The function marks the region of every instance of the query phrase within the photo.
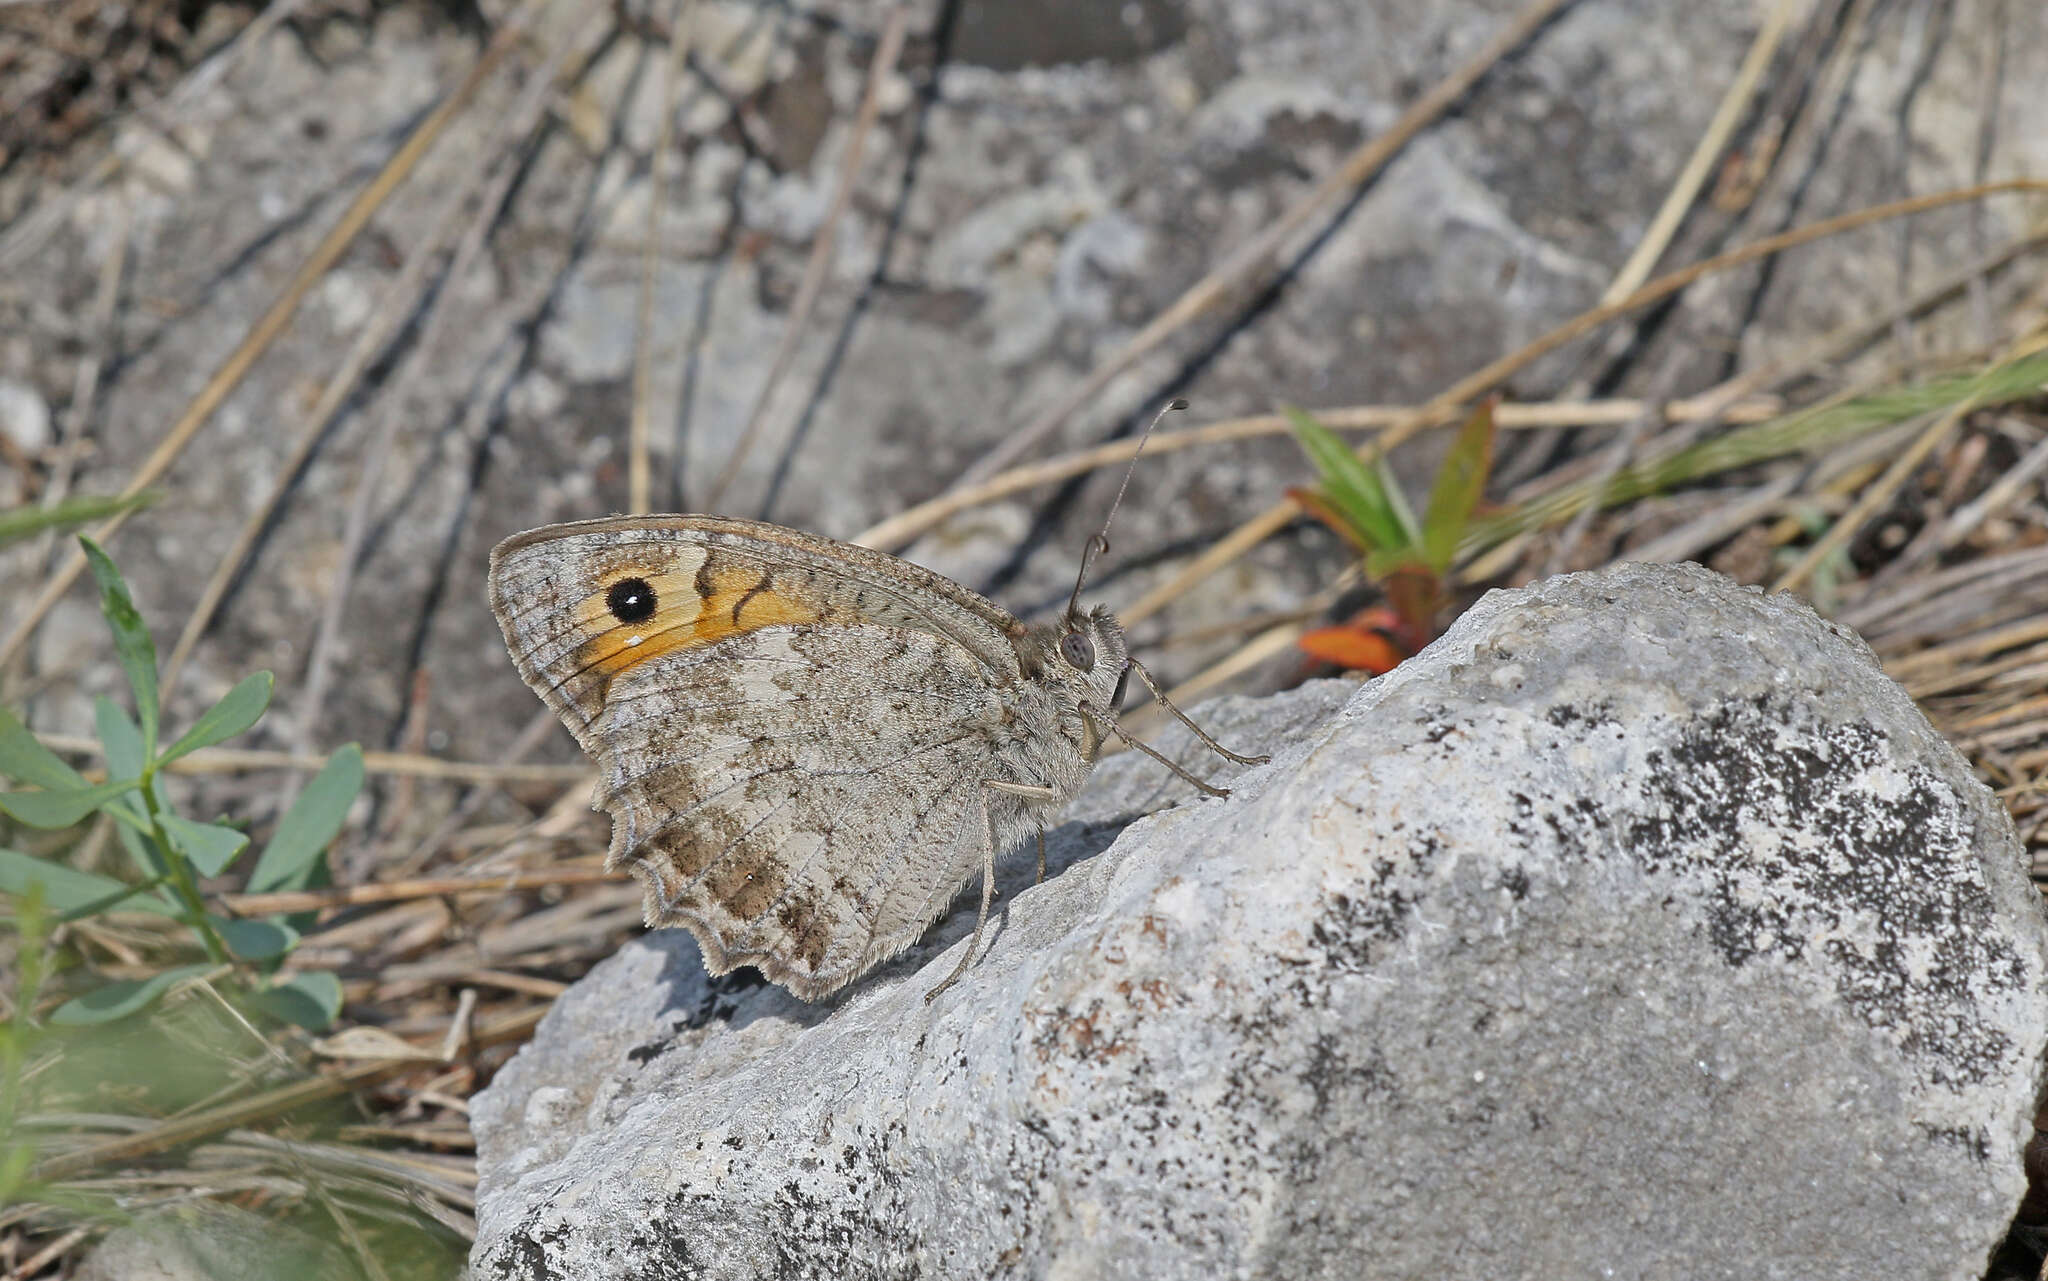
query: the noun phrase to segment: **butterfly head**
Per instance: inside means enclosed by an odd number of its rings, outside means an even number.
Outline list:
[[[1055,655],[1051,664],[1062,684],[1068,686],[1079,700],[1114,715],[1120,708],[1125,696],[1129,672],[1128,648],[1122,626],[1106,607],[1099,605],[1084,613],[1069,609],[1056,626],[1057,639],[1052,647]]]

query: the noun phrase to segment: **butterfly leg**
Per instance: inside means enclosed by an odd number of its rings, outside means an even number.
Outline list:
[[[1204,744],[1215,752],[1236,763],[1254,765],[1270,763],[1270,755],[1245,756],[1234,752],[1224,747],[1172,703],[1147,670],[1134,659],[1129,659],[1129,666],[1137,672],[1157,703],[1177,719]]]
[[[1220,798],[1230,796],[1229,789],[1216,787],[1193,775],[1187,769],[1144,742],[1128,735],[1114,719],[1084,700],[1076,705],[1083,716],[1098,727],[1098,733],[1104,730],[1130,747],[1150,757],[1207,795]]]
[[[1041,822],[1036,832],[1037,858],[1035,885],[1043,884],[1045,878],[1046,864],[1046,851],[1044,827]]]
[[[1045,802],[1057,800],[1057,793],[1051,788],[984,779],[981,794],[984,825],[983,874],[979,910],[974,931],[968,946],[953,971],[925,995],[925,1002],[930,1003],[963,975],[978,953],[992,900],[996,846],[993,815],[990,805],[990,793],[1000,793]],[[1041,845],[1041,877],[1043,854]]]

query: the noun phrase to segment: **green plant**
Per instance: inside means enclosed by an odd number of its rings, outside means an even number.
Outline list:
[[[1290,489],[1289,497],[1344,538],[1360,553],[1366,577],[1380,587],[1387,604],[1360,612],[1341,625],[1309,630],[1297,643],[1309,654],[1350,667],[1384,673],[1435,637],[1437,619],[1448,600],[1448,577],[1479,506],[1491,464],[1495,431],[1492,399],[1482,404],[1462,428],[1437,473],[1426,510],[1419,521],[1383,457],[1367,464],[1342,439],[1300,408],[1283,408],[1322,483],[1314,489]]]
[[[65,829],[96,813],[108,819],[141,878],[129,883],[14,850],[0,849],[0,892],[47,903],[55,924],[120,910],[174,918],[191,929],[207,960],[170,966],[148,976],[105,983],[61,1004],[49,1017],[55,1025],[103,1023],[145,1009],[175,984],[205,976],[232,980],[249,1006],[278,1019],[309,1027],[325,1027],[340,1009],[341,983],[331,972],[282,970],[303,923],[281,915],[239,919],[210,911],[198,882],[227,872],[250,845],[247,834],[228,823],[196,821],[179,813],[163,785],[163,768],[180,758],[248,730],[267,709],[274,683],[270,672],[258,672],[235,686],[168,746],[161,745],[155,644],[114,564],[93,541],[81,537],[133,698],[134,716],[103,696],[95,700],[95,723],[107,764],[107,782],[92,783],[42,744],[17,718],[0,708],[0,773],[29,789],[0,792],[0,812],[33,829]],[[303,889],[325,879],[325,849],[338,832],[364,777],[361,752],[352,744],[336,752],[281,819],[250,873],[247,888],[255,892]]]
[[[31,1015],[43,977],[44,953],[48,916],[43,885],[32,882],[18,900],[13,1016],[0,1025],[0,1205],[10,1204],[26,1183],[37,1155],[36,1147],[26,1140],[21,1122],[23,1111],[25,1064],[36,1034]]]

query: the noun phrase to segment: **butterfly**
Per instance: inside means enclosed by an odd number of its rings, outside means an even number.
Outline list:
[[[689,928],[714,976],[748,964],[804,1000],[821,999],[910,946],[980,871],[980,913],[967,952],[928,1000],[955,982],[978,952],[992,900],[995,858],[1036,832],[1044,877],[1043,822],[1085,782],[1109,736],[1124,738],[1116,719],[1132,672],[1171,710],[1107,608],[1079,606],[1089,555],[1107,547],[1106,529],[1090,541],[1072,597],[1057,619],[1031,625],[943,575],[875,550],[772,524],[705,514],[601,518],[548,526],[510,537],[491,552],[488,595],[517,669],[599,765],[597,804],[613,816],[607,867],[631,869],[643,883],[646,924]],[[1223,795],[1143,744],[1125,738],[1212,795]],[[1234,761],[1264,762],[1229,752],[1196,729],[1205,742]]]

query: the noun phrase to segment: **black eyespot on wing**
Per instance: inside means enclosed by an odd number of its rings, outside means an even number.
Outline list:
[[[1073,667],[1084,674],[1092,670],[1096,657],[1094,647],[1089,637],[1079,632],[1068,632],[1061,638],[1060,647],[1062,657]]]
[[[645,620],[656,612],[658,604],[654,590],[646,580],[638,577],[628,577],[615,582],[607,592],[606,600],[609,611],[619,622],[629,624]]]

